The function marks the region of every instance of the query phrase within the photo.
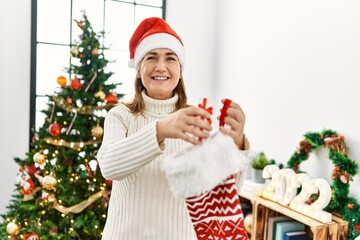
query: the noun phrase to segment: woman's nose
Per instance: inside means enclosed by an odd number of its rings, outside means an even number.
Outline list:
[[[155,67],[155,70],[158,71],[162,71],[166,70],[166,66],[164,62],[162,61],[158,61]]]

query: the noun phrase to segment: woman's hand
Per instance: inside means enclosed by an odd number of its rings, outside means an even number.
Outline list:
[[[224,121],[225,123],[225,127],[220,127],[220,131],[232,137],[235,143],[239,148],[239,149],[244,150],[244,133],[243,133],[245,122],[245,115],[242,109],[237,103],[233,102],[231,102],[231,103],[228,109],[227,109]],[[225,100],[222,100],[223,104]],[[220,118],[219,116],[218,119]]]
[[[159,143],[163,142],[165,138],[179,138],[194,144],[200,144],[199,137],[206,139],[209,135],[209,133],[212,129],[207,120],[211,117],[209,113],[203,109],[192,106],[182,109],[181,109],[165,118],[158,120],[157,125],[157,139]]]

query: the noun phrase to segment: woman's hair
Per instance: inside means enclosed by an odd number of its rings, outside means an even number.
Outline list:
[[[135,83],[135,92],[134,96],[132,100],[128,102],[123,102],[124,105],[129,109],[131,113],[141,115],[143,115],[145,110],[145,105],[144,101],[142,97],[142,91],[146,89],[145,88],[142,83],[142,81],[140,77],[136,76]],[[181,76],[179,80],[178,84],[174,90],[174,95],[177,94],[178,96],[178,102],[176,103],[176,107],[175,111],[188,106],[187,103],[187,99],[183,77]]]

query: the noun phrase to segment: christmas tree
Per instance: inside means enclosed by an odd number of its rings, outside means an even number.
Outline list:
[[[122,94],[113,93],[118,84],[105,84],[113,72],[106,72],[105,68],[109,62],[104,56],[105,47],[100,42],[104,36],[104,32],[96,33],[93,29],[84,11],[81,21],[76,21],[77,25],[82,31],[79,41],[73,43],[70,50],[73,60],[69,67],[65,68],[69,81],[63,76],[59,76],[57,81],[60,86],[56,88],[54,95],[48,97],[48,107],[42,111],[46,116],[44,123],[38,130],[34,130],[34,136],[30,150],[24,159],[14,158],[19,167],[19,172],[17,179],[16,190],[7,209],[7,213],[3,214],[4,222],[0,224],[0,239],[7,239],[91,239],[100,239],[106,218],[108,201],[112,182],[103,178],[99,169],[96,159],[96,155],[101,143],[103,131],[103,121],[107,110],[114,106]]]

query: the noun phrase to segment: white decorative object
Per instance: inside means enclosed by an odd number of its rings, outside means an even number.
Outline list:
[[[268,185],[264,188],[262,192],[262,196],[267,199],[277,202],[277,200],[275,196],[275,192],[278,174],[279,174],[279,168],[277,165],[271,164],[273,165],[267,165],[263,170],[263,178],[267,179],[271,179]]]
[[[275,190],[275,197],[277,200],[277,202],[285,206],[289,204],[293,199],[296,195],[298,186],[294,185],[292,182],[296,174],[295,173],[292,169],[287,168],[285,169],[281,169],[277,177],[277,182]]]
[[[312,179],[310,184],[315,186],[315,189],[311,188],[313,190],[315,190],[311,193],[319,193],[317,200],[310,205],[310,210],[309,208],[310,213],[309,215],[314,218],[320,221],[325,223],[330,222],[332,221],[332,217],[331,213],[322,210],[329,204],[329,203],[331,199],[331,188],[329,184],[325,179],[320,178],[316,179]]]
[[[303,173],[296,174],[291,168],[280,169],[275,165],[269,165],[264,168],[263,174],[263,178],[267,179],[271,179],[269,183],[262,191],[261,196],[285,206],[290,204],[290,208],[324,223],[332,222],[332,214],[323,210],[329,203],[331,199],[331,189],[330,184],[323,178],[311,179],[307,174]],[[306,202],[311,198],[311,194],[319,194],[317,200],[310,205]],[[297,190],[301,187],[301,192],[297,195]]]
[[[301,174],[296,174],[294,178],[296,182],[293,182],[294,186],[300,184],[301,188],[302,186],[300,193],[292,200],[290,204],[290,208],[299,212],[303,213],[308,211],[309,205],[305,202],[310,198],[311,194],[310,191],[308,191],[310,184],[311,179],[308,175],[304,173],[299,173]]]
[[[305,173],[300,174],[296,174],[296,181],[301,184],[301,192],[292,200],[290,204],[290,208],[301,213],[324,223],[332,222],[332,214],[322,210],[330,203],[331,197],[331,188],[328,182],[324,179],[312,179]],[[319,197],[315,202],[310,205],[305,203],[310,199],[311,195],[319,192]]]

